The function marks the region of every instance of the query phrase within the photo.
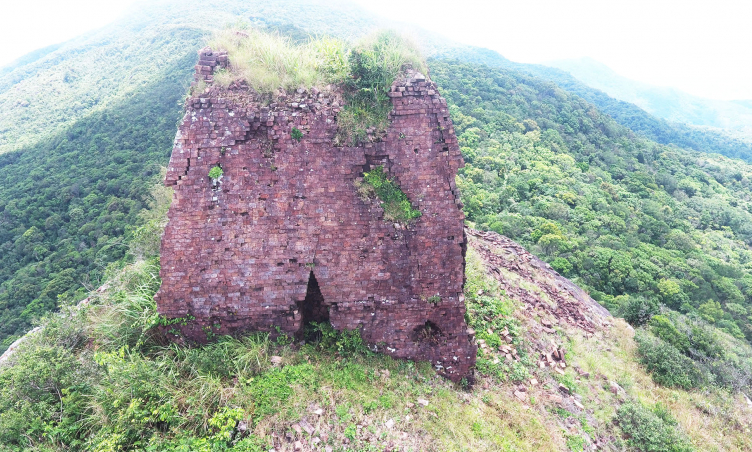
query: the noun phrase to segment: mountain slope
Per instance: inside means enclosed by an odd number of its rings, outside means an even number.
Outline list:
[[[224,337],[205,347],[165,346],[151,328],[164,323],[157,315],[153,295],[159,285],[154,255],[112,271],[108,286],[94,293],[85,305],[65,307],[61,313],[48,316],[37,333],[28,337],[0,367],[0,451],[41,450],[243,451],[352,450],[574,451],[581,450],[742,450],[749,447],[752,407],[741,394],[731,395],[715,388],[694,392],[657,386],[637,361],[632,329],[622,320],[610,318],[592,299],[513,242],[496,234],[469,230],[466,294],[469,324],[476,330],[479,344],[476,386],[471,390],[438,377],[430,364],[396,360],[368,352],[355,332],[338,333],[322,325],[304,342],[293,343],[285,336],[273,341],[263,334],[239,339]],[[131,250],[144,249],[140,238],[130,242]],[[508,297],[502,288],[515,289]]]
[[[59,298],[82,298],[85,286],[92,287],[99,284],[107,264],[122,257],[125,249],[123,238],[126,230],[138,222],[138,213],[148,200],[148,188],[168,159],[187,77],[191,74],[195,58],[190,50],[171,67],[154,74],[156,81],[133,92],[131,97],[80,119],[66,130],[52,135],[47,140],[19,151],[0,155],[0,297],[0,339],[4,340],[2,349],[8,346],[12,338],[28,329],[33,318],[57,307]]]
[[[752,339],[750,248],[752,241],[752,200],[749,195],[752,166],[722,157],[679,150],[636,136],[581,99],[530,76],[507,70],[436,60],[429,65],[450,106],[466,165],[457,178],[468,218],[481,228],[501,231],[548,260],[556,269],[588,289],[594,297],[612,310],[646,299],[684,312],[700,314],[736,336]]]
[[[740,129],[749,128],[752,123],[752,108],[745,106],[744,101],[722,101],[700,98],[673,88],[654,86],[629,79],[618,74],[603,64],[589,58],[562,60],[549,62],[545,65],[566,71],[584,83],[613,97],[636,105],[651,114],[669,121],[701,126],[706,126],[727,129]]]
[[[0,102],[18,102],[17,93],[37,87],[48,94],[27,107],[38,110],[3,116],[8,125],[0,139],[22,148],[0,158],[0,209],[2,260],[0,287],[1,350],[29,326],[31,318],[57,305],[57,296],[80,298],[75,291],[100,280],[103,266],[122,255],[117,242],[127,228],[137,223],[137,212],[155,166],[166,163],[175,120],[179,115],[179,102],[187,86],[193,52],[200,46],[208,23],[216,27],[243,17],[260,25],[304,35],[295,23],[312,32],[356,35],[384,23],[349,5],[333,10],[327,2],[284,1],[272,3],[210,0],[178,2],[164,0],[145,6],[111,27],[94,32],[0,76]],[[545,144],[557,153],[555,130],[579,164],[618,165],[610,170],[606,184],[622,180],[635,160],[667,161],[665,168],[649,167],[645,175],[673,192],[691,193],[686,214],[699,220],[669,224],[657,214],[648,215],[661,229],[670,227],[690,236],[697,230],[721,232],[723,227],[732,227],[734,248],[746,239],[746,166],[712,157],[706,162],[674,149],[659,148],[600,116],[592,107],[578,101],[577,113],[556,105],[561,94],[555,86],[540,79],[520,75],[520,71],[537,71],[549,78],[562,76],[558,82],[614,112],[627,114],[627,122],[643,124],[662,137],[668,133],[664,123],[631,105],[616,101],[555,69],[511,63],[494,52],[454,45],[425,34],[424,45],[442,56],[460,53],[465,60],[484,61],[496,66],[510,66],[509,93],[518,85],[525,96],[506,95],[481,118],[463,111],[470,122],[459,122],[463,131],[474,124],[486,134],[496,127],[513,134],[526,119],[540,118],[536,111],[562,110],[539,121]],[[511,198],[516,204],[537,191],[516,191],[519,198],[510,197],[495,181],[502,172],[488,177],[492,187],[479,190],[491,199],[495,215],[502,213]],[[687,286],[683,291],[725,302],[712,282],[716,277],[702,278],[699,293]],[[725,275],[744,292],[743,271],[712,270],[708,275]],[[468,89],[484,97],[494,90],[484,79],[475,80]],[[489,228],[493,221],[479,220],[475,199],[469,198],[466,209],[470,217]],[[589,287],[616,297],[625,291],[594,281]],[[613,234],[623,244],[644,232],[613,229]],[[710,200],[693,192],[716,191],[719,184],[730,187]],[[653,243],[659,247],[676,242],[661,231]],[[739,309],[732,322],[744,331],[746,315]],[[745,263],[746,245],[733,253],[734,262]],[[65,82],[62,73],[76,67],[82,75]],[[675,135],[698,149],[704,147],[682,132]],[[86,103],[68,101],[81,91],[91,98]],[[580,182],[572,187],[574,195],[591,191]],[[699,137],[717,144],[718,136],[697,132]],[[506,172],[523,177],[525,170],[513,165]],[[616,222],[628,219],[619,202]],[[590,134],[593,121],[600,123],[597,137]],[[613,198],[607,191],[597,191],[591,196]],[[693,161],[692,172],[675,168]],[[671,278],[653,271],[653,281]],[[632,294],[643,290],[644,286],[630,284]],[[165,84],[161,80],[169,73],[178,77]],[[555,214],[534,213],[533,218],[548,218]],[[654,282],[647,285],[651,294],[658,290]],[[446,90],[457,81],[446,77]],[[526,243],[521,231],[512,235]],[[701,256],[717,252],[702,248]],[[702,218],[701,211],[717,212]],[[121,149],[127,157],[112,154]],[[515,137],[511,146],[522,145]],[[117,49],[111,57],[102,54]],[[154,68],[167,64],[162,72]],[[570,264],[577,270],[577,259]]]
[[[51,46],[28,55],[0,71],[0,106],[7,114],[0,117],[0,154],[37,143],[70,126],[77,120],[127,98],[140,88],[157,80],[162,70],[174,64],[187,53],[193,53],[199,49],[207,32],[240,21],[264,25],[304,26],[305,33],[317,33],[356,37],[376,28],[378,22],[362,10],[342,2],[333,11],[331,2],[317,1],[283,0],[276,2],[225,0],[189,1],[160,0],[137,5],[121,19],[112,24],[62,44]]]
[[[430,366],[369,355],[353,332],[338,334],[323,326],[304,345],[264,337],[220,338],[211,346],[194,349],[165,345],[151,327],[169,323],[155,314],[153,295],[159,284],[154,256],[158,227],[142,208],[151,198],[166,199],[151,187],[167,158],[202,28],[182,27],[176,38],[189,40],[185,52],[124,98],[117,95],[45,139],[0,156],[0,278],[0,325],[5,336],[26,332],[35,317],[59,306],[61,313],[45,316],[42,330],[23,343],[0,370],[0,450],[260,450],[331,446],[340,450],[397,449],[450,450],[592,450],[595,446],[617,450],[748,450],[751,427],[752,349],[749,344],[752,321],[752,196],[752,166],[740,161],[659,144],[631,131],[586,100],[524,71],[442,59],[430,60],[431,75],[447,99],[467,165],[458,178],[467,217],[479,229],[505,233],[551,266],[494,232],[470,232],[466,295],[469,321],[479,338],[478,383],[472,393],[437,378]],[[336,15],[319,3],[231,3],[226,16],[209,0],[205,9],[192,2],[155,4],[179,23],[220,23],[227,17],[261,11],[255,22],[300,34],[286,18],[322,29],[337,29]],[[632,322],[604,319],[588,296],[552,270],[573,279],[603,305]],[[104,279],[111,285],[78,309],[71,304]],[[470,50],[465,56],[508,65],[496,53]],[[573,81],[587,95],[606,96]],[[52,62],[56,50],[31,63]],[[138,20],[141,25],[164,20],[156,16]]]
[[[555,84],[562,89],[578,96],[593,104],[620,124],[658,143],[672,145],[701,152],[715,153],[752,162],[752,143],[743,133],[696,127],[670,122],[652,115],[631,103],[616,99],[597,89],[591,88],[568,73],[559,69],[541,65],[516,63],[510,61],[493,51],[485,49],[465,47],[445,49],[439,51],[434,55],[438,58],[478,63],[524,73]]]
[[[161,0],[138,6],[128,15],[114,24],[63,44],[39,51],[0,71],[0,106],[13,113],[0,119],[0,153],[39,141],[83,116],[127,95],[140,84],[149,83],[153,74],[162,66],[170,64],[181,54],[174,49],[195,45],[195,38],[213,29],[242,20],[288,32],[294,27],[300,36],[308,33],[333,35],[352,40],[381,27],[390,27],[405,31],[416,38],[428,55],[482,63],[526,72],[551,81],[593,103],[620,123],[661,143],[752,160],[752,144],[737,137],[708,130],[699,130],[653,117],[634,105],[614,99],[580,82],[566,72],[544,66],[513,63],[495,52],[459,44],[432,33],[401,23],[375,16],[356,6],[343,2],[284,0],[274,2],[227,0],[188,1]]]

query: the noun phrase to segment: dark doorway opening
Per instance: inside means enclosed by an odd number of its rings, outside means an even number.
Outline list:
[[[329,324],[329,310],[325,303],[317,279],[311,270],[308,282],[306,296],[304,300],[298,303],[298,308],[302,318],[299,332],[298,339],[305,339],[309,341],[315,341],[321,339],[321,328],[316,327],[311,323],[322,324]]]

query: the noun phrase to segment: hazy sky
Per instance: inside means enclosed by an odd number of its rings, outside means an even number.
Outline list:
[[[707,1],[685,0],[460,0],[445,1],[393,0],[354,0],[359,4],[387,18],[410,22],[458,41],[494,49],[512,61],[538,63],[553,60],[588,56],[605,64],[624,76],[651,84],[675,87],[699,96],[721,99],[752,99],[752,0],[717,0]],[[0,66],[37,48],[64,41],[91,29],[100,27],[117,18],[133,0],[21,0],[3,6],[4,25],[0,28],[0,41],[7,43],[0,55]]]

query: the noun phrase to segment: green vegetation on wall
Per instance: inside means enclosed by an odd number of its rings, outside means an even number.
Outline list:
[[[315,38],[306,43],[297,43],[288,37],[275,33],[268,33],[255,28],[244,27],[239,29],[227,29],[217,32],[209,40],[207,45],[216,51],[227,51],[230,64],[229,70],[221,71],[215,75],[216,82],[223,86],[227,86],[235,80],[243,80],[259,93],[270,94],[279,88],[290,91],[300,88],[322,87],[327,84],[341,82],[346,77],[348,69],[345,42],[331,38]]]
[[[414,44],[394,32],[382,32],[366,38],[351,50],[348,57],[349,65],[349,75],[345,83],[345,104],[338,118],[338,142],[345,145],[353,145],[366,140],[369,132],[385,130],[388,125],[388,116],[391,109],[391,102],[387,94],[392,84],[406,66],[420,72],[427,73],[425,62]]]
[[[394,221],[402,223],[407,223],[421,216],[421,212],[413,207],[406,195],[399,187],[393,179],[389,179],[384,171],[383,166],[378,166],[365,173],[363,179],[356,181],[356,186],[360,195],[365,199],[369,200],[375,197],[381,201],[381,206],[384,210],[384,219],[388,221]]]
[[[343,87],[344,101],[338,120],[337,143],[341,145],[354,145],[367,140],[370,133],[386,130],[391,103],[387,94],[393,82],[406,67],[426,73],[425,61],[415,45],[395,32],[390,31],[380,32],[364,38],[352,46],[341,40],[328,37],[311,38],[304,42],[299,42],[280,34],[246,27],[239,29],[226,29],[216,33],[207,44],[214,50],[228,51],[229,70],[220,70],[215,75],[216,83],[226,87],[235,81],[242,80],[262,95],[272,95],[279,89],[293,91],[299,88],[323,88],[331,83]]]
[[[214,180],[218,179],[223,175],[223,171],[221,167],[219,166],[215,166],[210,169],[208,176],[209,178]]]

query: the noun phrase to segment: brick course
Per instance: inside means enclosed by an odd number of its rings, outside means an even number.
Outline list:
[[[196,317],[178,330],[189,340],[206,341],[208,328],[215,334],[230,334],[253,330],[299,334],[305,321],[303,313],[328,311],[329,320],[335,329],[358,329],[371,347],[397,358],[429,360],[439,372],[455,381],[471,377],[477,351],[464,320],[464,255],[467,244],[455,174],[463,163],[445,99],[439,95],[435,84],[413,70],[391,87],[391,124],[384,134],[373,133],[367,143],[356,147],[334,146],[341,95],[337,88],[301,90],[292,93],[278,92],[269,104],[240,82],[224,88],[212,85],[214,69],[227,66],[227,54],[202,49],[195,77],[209,86],[205,93],[190,98],[176,137],[165,182],[176,189],[161,247],[162,286],[156,297],[160,314],[168,318]],[[369,169],[379,165],[394,179],[423,216],[406,225],[385,221],[378,200],[363,200],[354,184]],[[219,164],[225,173],[215,185],[208,177],[209,169]],[[320,295],[305,299],[312,274],[318,283]],[[300,142],[290,138],[293,127],[304,132]],[[314,298],[323,304],[315,311],[304,306]]]

